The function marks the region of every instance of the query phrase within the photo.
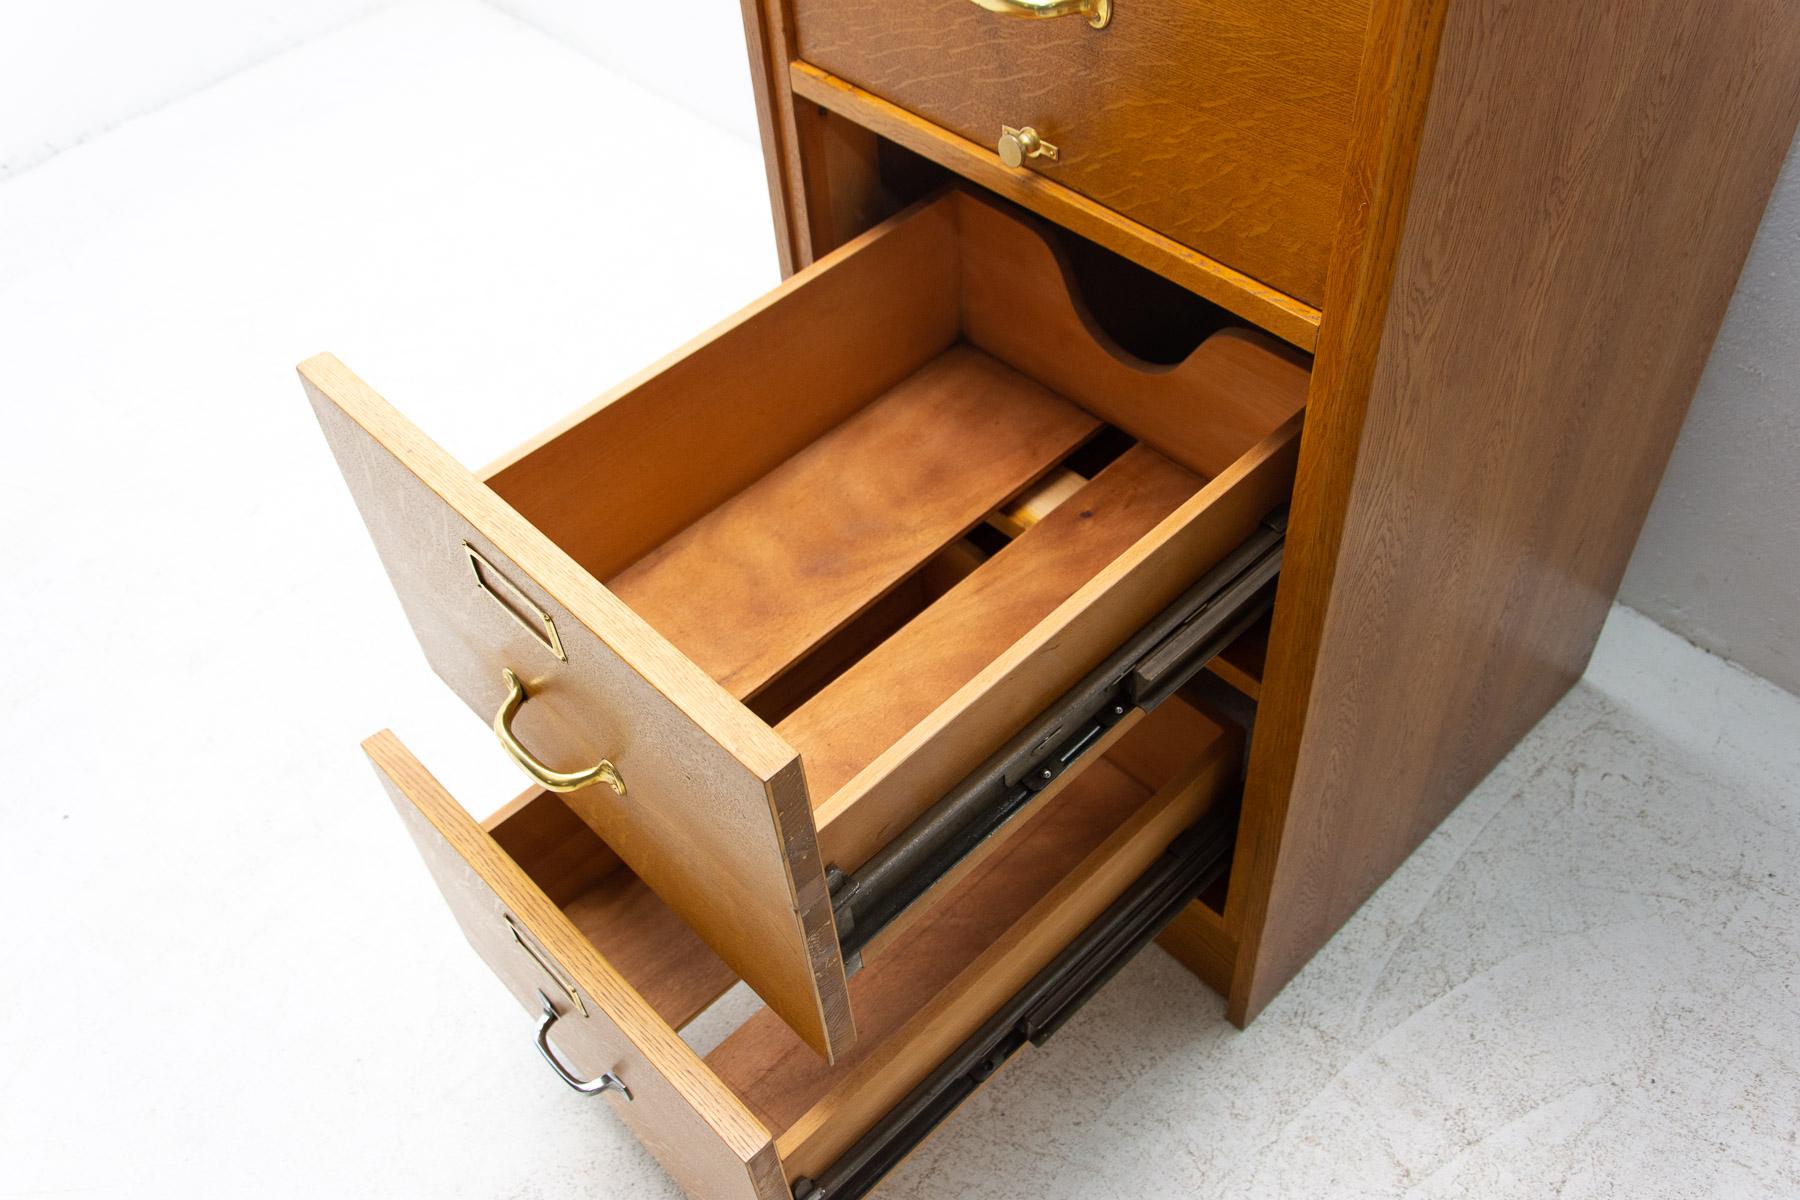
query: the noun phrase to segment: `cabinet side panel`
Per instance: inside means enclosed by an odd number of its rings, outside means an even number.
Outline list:
[[[790,56],[784,0],[740,0],[759,129],[768,182],[779,264],[784,279],[812,260],[810,248],[801,244],[803,225],[799,211],[802,201],[790,194],[797,188],[798,155],[792,118],[792,99],[787,80],[787,63]]]
[[[1363,396],[1353,373],[1315,379],[1312,421],[1340,431],[1342,459],[1313,478],[1303,454],[1295,523],[1310,503],[1342,529],[1284,578],[1283,592],[1324,591],[1314,629],[1287,618],[1295,645],[1278,647],[1266,686],[1286,698],[1306,694],[1300,721],[1283,712],[1272,740],[1295,739],[1291,790],[1272,798],[1259,851],[1271,869],[1267,894],[1245,900],[1245,937],[1231,1000],[1234,1019],[1251,1018],[1581,673],[1618,584],[1800,114],[1800,9],[1785,0],[1463,0],[1447,5],[1415,172]],[[1265,762],[1262,788],[1280,780],[1280,763]],[[1335,319],[1329,293],[1321,343]]]

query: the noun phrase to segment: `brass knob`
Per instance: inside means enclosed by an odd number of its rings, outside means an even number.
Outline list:
[[[1057,147],[1042,140],[1036,131],[1030,126],[1019,128],[1003,126],[997,147],[997,154],[1005,166],[1012,168],[1020,167],[1026,159],[1042,157],[1055,162],[1058,157]]]

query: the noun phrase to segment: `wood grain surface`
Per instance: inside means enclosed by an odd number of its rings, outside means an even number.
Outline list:
[[[1188,469],[1209,478],[1220,473],[1305,404],[1310,359],[1263,333],[1230,327],[1205,339],[1186,359],[1170,367],[1145,363],[1119,348],[1086,311],[1065,260],[1032,222],[972,194],[956,195],[963,334],[969,341],[1034,377]]]
[[[534,786],[480,822],[481,826],[559,908],[621,866],[619,859],[581,819],[557,796]]]
[[[817,800],[816,817],[820,847],[827,861],[851,871],[1089,671],[1247,536],[1290,490],[1300,422],[1296,415],[1209,482],[1089,580],[829,797]]]
[[[1162,234],[1033,171],[1007,169],[995,156],[993,146],[970,141],[836,76],[802,61],[789,67],[792,93],[980,186],[985,191],[1011,201],[1165,277],[1307,352],[1314,348],[1320,317],[1317,307]],[[881,192],[881,176],[862,170],[861,189]],[[809,174],[824,177],[828,168],[824,161],[815,161]]]
[[[1612,599],[1800,115],[1800,8],[1784,0],[1596,0],[1592,3],[1380,0],[1333,266],[1232,886],[1233,927],[1244,931],[1230,1012],[1240,1023],[1258,1011],[1581,673]]]
[[[958,267],[953,207],[940,202],[917,206],[856,239],[489,466],[484,475],[489,486],[594,576],[603,580],[623,569],[780,464],[947,348],[958,337]]]
[[[570,794],[569,805],[776,1010],[825,1056],[848,1046],[854,1036],[811,811],[798,758],[784,741],[330,355],[321,355],[299,368],[314,409],[432,669],[486,722],[507,695],[501,669],[518,671],[529,695],[514,724],[521,741],[550,766],[567,769],[610,757],[628,784],[623,798],[602,785]],[[556,622],[568,661],[558,662],[535,631],[475,586],[463,543],[479,549],[498,573]]]
[[[535,1057],[531,1031],[540,1010],[539,989],[554,997],[560,1014],[551,1042],[570,1067],[588,1079],[610,1070],[633,1091],[631,1102],[609,1093],[602,1102],[620,1117],[690,1195],[734,1200],[787,1200],[789,1194],[770,1134],[615,968],[475,822],[390,732],[371,737],[363,746],[466,937],[530,1016],[519,1019],[517,1054]],[[561,995],[562,980],[548,975],[512,935],[508,916],[577,990],[580,1008]]]
[[[1145,447],[1133,447],[1041,521],[1036,523],[782,721],[776,731],[799,751],[815,805],[827,799],[1178,507],[1200,490],[1203,481]]]
[[[730,692],[747,699],[878,600],[1002,503],[1046,472],[1101,426],[1097,420],[1006,365],[966,344],[945,352],[753,484],[606,582],[606,586]]]
[[[602,948],[607,959],[665,1022],[678,1030],[738,980],[728,966],[613,853],[558,795],[533,788],[480,823],[482,828],[589,941]]]
[[[1117,3],[1110,26],[1096,32],[1079,19],[1012,20],[961,0],[791,0],[800,58],[992,151],[1003,126],[1032,126],[1060,150],[1057,160],[1032,159],[1025,168],[1310,304],[1321,299],[1340,191],[1367,6],[1357,0],[1211,0],[1207,3]]]

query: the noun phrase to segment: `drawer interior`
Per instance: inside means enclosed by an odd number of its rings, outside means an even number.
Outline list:
[[[947,754],[940,733],[1001,675],[1020,671],[1026,643],[1178,529],[1211,519],[1195,498],[1289,423],[1305,400],[1305,357],[1247,329],[1217,331],[1177,365],[1144,363],[1118,348],[1084,311],[1066,259],[1027,219],[969,194],[954,192],[920,205],[842,252],[851,276],[832,289],[817,280],[794,312],[768,310],[753,338],[718,330],[489,469],[488,485],[798,751],[826,862],[851,871],[1030,713],[995,714],[987,734]],[[938,775],[914,788],[895,784],[929,745]],[[1111,649],[1099,632],[1070,646],[1068,667]],[[1150,589],[1135,608],[1145,618],[1173,591]],[[1262,498],[1265,510],[1286,497],[1280,481]],[[1049,679],[1024,704],[1055,694]]]
[[[572,787],[567,806],[828,1061],[855,1043],[830,879],[860,870],[1024,731],[1251,537],[1290,493],[1310,363],[1303,354],[1251,329],[1217,328],[1176,362],[1145,362],[1122,348],[1091,318],[1066,259],[1031,219],[958,189],[918,201],[477,476],[328,354],[301,365],[309,398],[430,664],[545,788]],[[986,837],[999,844],[1024,824],[1015,815]],[[1041,750],[1061,753],[1049,726]]]
[[[704,1054],[704,1064],[770,1133],[788,1180],[819,1174],[1094,918],[1184,830],[1229,792],[1238,775],[1242,735],[1177,697],[1146,717],[1036,813],[1019,833],[986,858],[849,984],[860,1037],[853,1052],[828,1066],[771,1010],[759,1007]],[[675,1030],[687,1026],[737,981],[731,971],[555,795],[532,791],[485,823],[490,834],[625,981]]]

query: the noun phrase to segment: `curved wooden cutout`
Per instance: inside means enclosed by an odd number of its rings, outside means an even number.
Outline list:
[[[1226,329],[1207,339],[1184,361],[1171,367],[1145,363],[1119,349],[1084,309],[1068,263],[1030,220],[967,193],[957,194],[962,333],[969,342],[1031,376],[1187,468],[1211,479],[1219,474],[1304,406],[1311,358],[1269,336],[1246,329]]]

